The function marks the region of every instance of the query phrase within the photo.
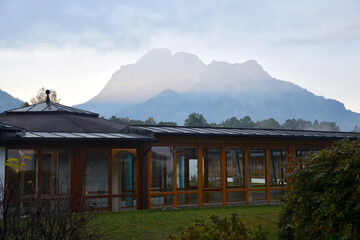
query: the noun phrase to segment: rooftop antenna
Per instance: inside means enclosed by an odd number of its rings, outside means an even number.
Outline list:
[[[50,94],[50,90],[46,90],[45,94],[46,93],[47,94],[46,101],[47,105],[51,104],[50,103],[50,99],[49,94]]]

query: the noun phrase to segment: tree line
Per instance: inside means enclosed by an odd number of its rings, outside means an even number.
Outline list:
[[[316,120],[313,122],[299,118],[300,119],[289,119],[281,124],[273,118],[265,119],[263,120],[253,121],[250,116],[245,116],[242,118],[232,117],[225,120],[218,124],[216,123],[208,123],[202,114],[194,112],[189,114],[187,118],[184,122],[184,126],[201,127],[215,127],[238,128],[252,128],[275,129],[307,130],[334,131],[340,131],[340,129],[335,122],[321,121]],[[177,123],[172,121],[168,122],[164,121],[156,122],[153,117],[150,117],[144,121],[138,120],[132,120],[128,118],[117,118],[115,115],[108,119],[110,120],[118,122],[129,125],[144,125],[173,126],[177,126]],[[358,129],[357,125],[354,130],[354,131]]]

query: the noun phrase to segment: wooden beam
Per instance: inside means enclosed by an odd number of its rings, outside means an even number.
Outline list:
[[[245,160],[245,199],[246,205],[249,205],[249,190],[248,192],[249,186],[249,177],[248,160],[248,148],[246,147],[244,148]]]
[[[221,150],[221,161],[220,159],[221,167],[221,178],[222,196],[222,205],[225,206],[227,205],[227,185],[226,187],[227,183],[226,160],[226,154],[225,147],[222,147]]]
[[[203,158],[202,148],[198,147],[198,181],[199,197],[198,196],[199,203],[199,207],[202,207],[203,205],[203,160],[202,162]]]
[[[266,186],[267,192],[266,190],[267,196],[267,201],[269,206],[270,204],[270,178],[269,163],[269,159],[270,157],[269,152],[269,148],[266,148],[265,159],[265,163],[266,175],[265,173],[266,179]]]

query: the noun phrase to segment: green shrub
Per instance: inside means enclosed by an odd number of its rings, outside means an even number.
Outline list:
[[[180,240],[246,240],[262,240],[266,239],[264,231],[262,230],[260,226],[256,227],[246,227],[242,221],[236,216],[236,213],[233,213],[229,222],[226,217],[222,219],[212,214],[211,219],[212,223],[207,223],[203,220],[196,220],[194,225],[193,225],[186,231],[182,233]],[[176,240],[180,239],[175,236],[171,235],[169,239]]]
[[[287,193],[282,200],[284,204],[279,220],[278,229],[280,239],[360,239],[360,140],[353,141],[347,140],[343,140],[336,143],[330,148],[321,151],[315,154],[311,154],[306,158],[301,158],[291,163],[290,168],[291,172],[288,177],[290,183]]]

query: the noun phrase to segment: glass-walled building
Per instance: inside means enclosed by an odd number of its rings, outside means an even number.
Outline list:
[[[146,126],[129,126],[99,118],[97,114],[49,102],[8,111],[0,115],[0,158],[2,183],[14,190],[6,193],[10,197],[16,192],[23,199],[36,195],[48,198],[61,198],[75,211],[80,208],[103,211],[121,211],[131,209],[172,208],[259,204],[272,204],[287,188],[287,164],[291,161],[296,161],[295,156],[304,156],[330,145],[334,140],[346,138],[355,138],[354,133],[344,132],[326,132],[254,129]],[[21,168],[4,167],[5,161],[15,161]],[[24,208],[32,206],[24,204]]]

